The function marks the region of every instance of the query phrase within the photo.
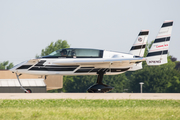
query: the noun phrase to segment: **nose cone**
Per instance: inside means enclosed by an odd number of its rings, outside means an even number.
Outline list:
[[[21,63],[16,65],[12,68],[11,67],[10,71],[15,72],[17,72],[17,69],[26,63],[28,62],[26,61],[25,61]]]

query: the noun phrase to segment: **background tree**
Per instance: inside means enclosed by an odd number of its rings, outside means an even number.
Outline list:
[[[177,58],[172,56],[170,56],[170,58],[172,62],[176,62],[177,60]]]
[[[63,81],[63,87],[62,91],[65,92],[86,92],[88,88],[92,85],[93,85],[97,78],[95,77],[97,76],[90,75],[87,75],[83,76],[64,76]]]
[[[179,60],[176,64],[176,65],[175,69],[178,70],[180,70],[180,63]]]
[[[176,64],[175,68],[176,70],[180,70],[180,62],[176,60],[178,59],[177,58],[172,56],[169,56],[172,58],[170,58],[172,62],[175,62]]]
[[[96,83],[97,79],[97,75],[86,75],[84,76],[64,76],[63,79],[63,87],[62,92],[87,92],[87,89],[91,86]],[[103,78],[103,83],[106,84],[107,84],[115,88],[111,91],[110,92],[116,93],[123,92],[125,88],[126,89],[129,89],[128,84],[130,82],[127,82],[128,80],[125,75],[126,74],[122,74],[118,75],[105,75]]]
[[[129,81],[126,76],[124,72],[123,74],[115,75],[104,75],[103,82],[103,83],[111,86],[115,88],[111,91],[109,92],[114,93],[119,93],[126,92],[130,89],[129,86]]]
[[[145,67],[141,70],[137,71],[133,73],[132,74],[130,80],[131,78],[131,83],[130,85],[131,91],[136,92],[140,92],[139,82],[144,82],[143,88],[143,92],[152,93],[161,93],[170,92],[170,86],[172,89],[172,87],[174,83],[175,78],[180,77],[179,73],[178,71],[174,69],[175,65],[176,64],[172,62],[170,63],[159,66],[143,66]]]
[[[7,70],[12,68],[14,66],[13,63],[9,63],[9,61],[5,61],[1,63],[0,64],[0,70],[4,70],[7,69]]]

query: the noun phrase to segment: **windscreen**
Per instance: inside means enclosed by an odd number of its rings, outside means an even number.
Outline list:
[[[42,57],[45,58],[46,57],[51,58],[63,57],[70,58],[102,58],[103,54],[103,50],[93,49],[81,49],[75,48],[77,49],[73,48],[69,48],[65,49],[61,49],[53,52],[47,56]]]

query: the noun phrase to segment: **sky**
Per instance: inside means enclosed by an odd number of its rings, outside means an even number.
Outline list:
[[[172,20],[174,21],[170,45],[169,54],[180,60],[180,53],[179,55],[180,47],[180,11],[180,1],[178,0],[104,0],[0,0],[0,62],[6,61],[13,62],[15,65],[23,61],[35,58],[35,56],[41,54],[41,50],[48,46],[51,42],[55,42],[60,39],[63,40],[67,40],[68,44],[73,48],[93,48],[124,52],[128,53],[140,30],[145,29],[150,30],[148,40],[149,42],[155,39],[162,24],[165,20]]]

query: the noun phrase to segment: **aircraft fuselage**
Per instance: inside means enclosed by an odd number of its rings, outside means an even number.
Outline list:
[[[10,70],[12,71],[20,74],[24,73],[25,74],[46,75],[97,75],[97,72],[101,70],[106,71],[105,75],[111,75],[120,74],[125,72],[131,69],[131,67],[136,63],[129,63],[129,59],[134,57],[132,56],[134,55],[123,53],[115,52],[103,50],[93,49],[85,49],[85,51],[90,50],[88,51],[93,51],[92,53],[97,55],[98,56],[88,55],[84,55],[79,56],[74,55],[70,56],[46,56],[41,58],[29,60],[19,64]],[[84,49],[68,48],[67,51],[69,50],[73,50],[77,52],[79,51],[80,52],[84,50]],[[94,53],[97,51],[99,53]],[[84,53],[80,53],[78,54],[82,54]],[[126,61],[127,58],[127,63]]]

